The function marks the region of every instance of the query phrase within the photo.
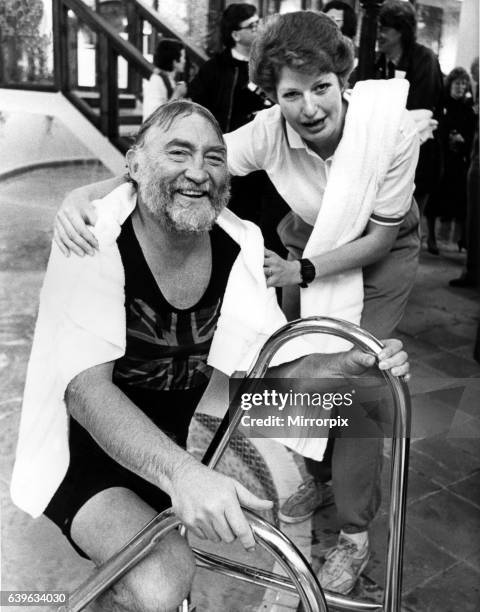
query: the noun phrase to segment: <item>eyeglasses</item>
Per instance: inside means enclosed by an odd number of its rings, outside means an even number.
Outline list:
[[[236,28],[236,30],[243,30],[248,29],[253,31],[258,29],[259,23],[258,21],[254,22],[253,22],[246,26]]]

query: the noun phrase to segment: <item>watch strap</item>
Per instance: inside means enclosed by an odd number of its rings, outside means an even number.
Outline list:
[[[300,271],[302,282],[298,284],[302,288],[306,288],[315,278],[316,273],[315,268],[312,262],[308,259],[300,259]]]

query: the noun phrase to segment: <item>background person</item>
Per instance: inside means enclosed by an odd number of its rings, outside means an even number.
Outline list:
[[[444,108],[443,114],[440,124],[440,130],[444,167],[442,179],[434,192],[429,205],[441,220],[441,225],[438,236],[447,247],[452,241],[460,250],[466,247],[466,235],[465,230],[467,199],[467,173],[470,162],[476,120],[473,108],[470,77],[467,71],[460,67],[455,67],[445,79]]]
[[[187,87],[185,82],[178,80],[184,75],[186,59],[186,52],[184,46],[177,40],[164,38],[160,40],[156,49],[153,60],[156,69],[148,81],[143,80],[143,122],[154,111],[161,105],[168,101],[182,98],[186,95]]]
[[[355,39],[357,31],[357,16],[355,10],[347,3],[340,0],[332,0],[325,5],[322,10],[328,16],[333,19],[344,35],[353,40]]]
[[[255,38],[259,22],[255,6],[247,3],[233,3],[226,8],[222,15],[220,27],[224,49],[202,65],[188,87],[188,97],[210,110],[219,123],[224,133],[231,131],[251,120],[256,112],[272,105],[255,85],[249,81],[248,64],[251,46]]]
[[[406,109],[429,109],[438,122],[441,118],[443,103],[443,78],[438,60],[433,51],[416,41],[416,13],[411,3],[398,0],[386,0],[379,11],[379,24],[377,41],[379,53],[376,65],[376,76],[381,79],[404,78],[410,83]],[[435,241],[434,220],[427,210],[428,198],[440,180],[442,167],[440,142],[438,134],[422,146],[415,176],[415,198],[422,214],[426,212],[428,230],[427,245],[430,253],[439,254]]]
[[[457,287],[469,287],[480,286],[480,188],[479,135],[479,105],[478,101],[479,75],[479,60],[478,55],[472,63],[470,68],[473,84],[473,111],[475,115],[474,134],[467,179],[467,255],[465,267],[460,277],[450,281],[450,286]],[[476,359],[479,360],[480,350],[480,345],[477,337]],[[478,337],[480,338],[480,325]]]
[[[224,50],[203,64],[189,86],[189,95],[192,100],[208,108],[218,121],[224,133],[231,131],[251,121],[257,112],[271,106],[272,102],[266,96],[249,78],[248,64],[252,45],[257,33],[259,19],[255,6],[247,3],[232,3],[223,12],[220,27]],[[252,221],[261,227],[266,243],[271,249],[281,253],[285,253],[283,246],[279,240],[275,228],[278,222],[288,210],[288,206],[284,203],[265,172],[257,171],[241,177],[232,177],[229,208],[241,217]]]

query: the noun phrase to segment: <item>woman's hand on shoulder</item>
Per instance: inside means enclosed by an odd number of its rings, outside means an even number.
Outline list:
[[[76,189],[69,193],[62,203],[55,218],[54,227],[54,241],[64,255],[68,257],[72,252],[79,256],[94,255],[98,247],[98,242],[95,236],[89,228],[95,225],[97,220],[97,212],[92,202],[97,199],[101,199],[125,182],[125,176],[117,176]]]
[[[302,279],[300,271],[300,264],[298,260],[292,261],[286,260],[282,258],[274,252],[267,249],[264,250],[264,271],[266,279],[267,287],[281,287],[293,285],[296,285],[302,282]]]
[[[53,237],[55,242],[63,254],[68,257],[71,252],[79,256],[90,255],[94,255],[97,248],[98,250],[98,242],[95,236],[89,228],[95,225],[97,218],[97,214],[94,206],[80,188],[69,193],[61,204],[54,221],[54,232]]]

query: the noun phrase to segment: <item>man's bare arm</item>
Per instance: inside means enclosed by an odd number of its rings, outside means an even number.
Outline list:
[[[403,349],[402,342],[396,339],[388,339],[382,341],[385,346],[383,350],[379,353],[378,360],[372,355],[355,348],[345,352],[333,354],[312,354],[268,369],[265,377],[278,379],[289,378],[310,379],[359,376],[367,372],[377,363],[379,370],[389,370],[393,375],[409,377],[409,368],[408,355]],[[218,370],[214,370],[207,389],[197,407],[197,411],[213,415],[222,418],[229,403],[229,377]],[[233,377],[243,377],[245,373],[239,373]]]
[[[206,468],[187,452],[178,446],[146,417],[112,381],[113,362],[88,369],[73,379],[66,390],[66,401],[69,412],[92,436],[97,442],[115,461],[163,490],[171,497],[173,509],[182,521],[200,537],[229,542],[238,537],[246,548],[252,548],[254,544],[253,535],[240,507],[241,504],[260,511],[271,507],[271,502],[259,499],[233,479]]]

